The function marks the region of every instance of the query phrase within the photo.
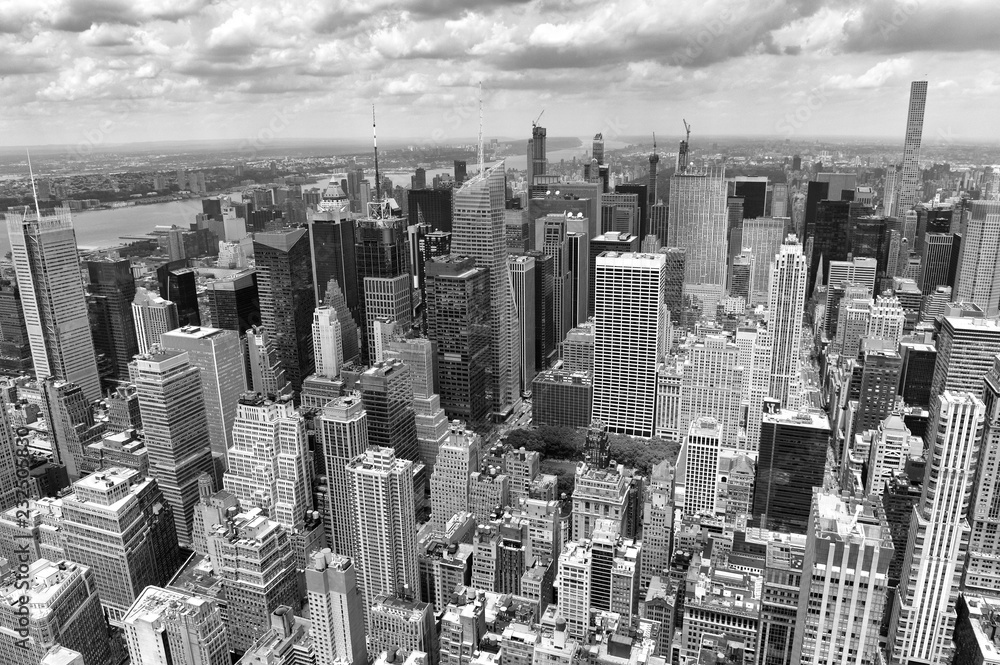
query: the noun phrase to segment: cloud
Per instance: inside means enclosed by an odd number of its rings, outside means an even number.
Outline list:
[[[895,83],[899,84],[905,80],[905,76],[912,70],[912,63],[908,58],[900,57],[881,61],[863,73],[857,76],[845,75],[833,75],[827,80],[826,87],[843,90],[856,90],[882,87],[889,83]]]
[[[862,5],[862,10],[845,22],[843,28],[843,49],[848,52],[902,53],[916,50],[962,52],[975,50],[1000,51],[1000,2],[974,2],[970,0],[955,0],[941,4],[933,4],[924,0],[871,0]]]

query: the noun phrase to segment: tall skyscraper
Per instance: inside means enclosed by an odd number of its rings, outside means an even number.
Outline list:
[[[245,337],[246,331],[256,325],[260,325],[260,304],[256,270],[246,270],[228,278],[215,280],[206,285],[212,322],[214,327],[238,332],[241,338]]]
[[[120,627],[122,618],[145,587],[149,585],[165,585],[170,581],[182,561],[176,534],[173,511],[162,507],[164,497],[156,481],[130,469],[112,467],[87,476],[73,484],[73,492],[62,499],[62,518],[60,526],[65,535],[65,550],[67,558],[93,569],[101,600],[110,621]]]
[[[930,395],[932,399],[946,391],[959,392],[970,392],[977,396],[982,394],[983,386],[982,380],[993,364],[993,358],[1000,350],[1000,318],[976,318],[961,316],[941,316],[937,344],[937,353]]]
[[[879,295],[874,300],[869,319],[867,338],[888,342],[893,345],[898,344],[902,338],[905,322],[905,313],[898,297],[891,295]]]
[[[544,228],[543,235],[544,240],[543,251],[553,258],[554,275],[553,310],[553,319],[555,328],[557,345],[562,342],[566,334],[571,327],[570,321],[573,317],[572,312],[571,292],[573,284],[573,276],[568,268],[569,258],[568,240],[566,234],[566,215],[548,215],[542,219]]]
[[[587,315],[588,280],[589,276],[589,236],[585,233],[571,232],[567,234],[568,246],[568,260],[567,267],[572,275],[572,282],[569,295],[570,329],[586,321]]]
[[[408,326],[412,310],[411,297],[412,281],[407,248],[407,236],[405,222],[402,218],[388,217],[384,219],[368,218],[357,220],[355,254],[362,315],[362,330],[365,342],[364,357],[372,361],[376,358],[372,340],[376,321],[399,321],[402,326]]]
[[[521,361],[519,371],[521,391],[529,390],[536,371],[536,324],[535,320],[536,300],[536,273],[534,256],[510,256],[509,263],[515,307],[517,311],[520,330],[521,352]]]
[[[21,293],[15,281],[0,278],[0,371],[13,374],[20,374],[29,372],[32,368],[31,347],[25,323],[24,314],[21,302]]]
[[[159,344],[162,333],[178,328],[180,324],[176,305],[172,301],[166,300],[143,288],[138,288],[132,304],[133,317],[137,336],[137,343],[138,353],[144,354],[149,353],[152,347]]]
[[[197,291],[197,276],[189,260],[184,259],[170,261],[158,267],[156,271],[160,297],[171,301],[176,304],[180,325],[201,326],[200,313]]]
[[[54,211],[51,216],[10,214],[7,223],[12,255],[36,375],[42,379],[51,376],[80,385],[89,400],[99,399],[102,395],[80,269],[75,232],[68,210]]]
[[[927,81],[913,81],[911,85],[904,148],[902,170],[900,176],[900,190],[896,215],[904,214],[916,205],[918,201],[919,175],[919,159],[922,136],[922,130],[928,85]]]
[[[858,433],[876,429],[881,422],[892,412],[896,405],[898,385],[902,369],[902,358],[893,348],[873,348],[865,351],[856,420],[853,432]]]
[[[989,595],[995,594],[1000,587],[1000,568],[995,564],[1000,558],[1000,356],[996,356],[991,369],[985,379],[984,400],[985,412],[985,428],[978,463],[978,471],[969,514],[969,521],[971,529],[968,558],[965,567],[963,585],[965,589]]]
[[[401,360],[393,359],[376,364],[361,374],[358,385],[368,420],[369,445],[392,448],[398,458],[413,461],[419,461],[419,451],[416,438],[415,415],[412,401],[413,395],[408,368]]]
[[[663,254],[647,254],[604,252],[596,261],[595,306],[595,334],[593,419],[606,423],[609,431],[647,437],[653,435],[654,415],[650,406],[655,402],[657,362],[666,350],[666,330],[667,308],[662,304],[666,280],[666,262]]]
[[[225,461],[228,449],[232,444],[232,429],[240,397],[246,389],[245,367],[240,336],[236,331],[205,327],[185,327],[163,333],[160,338],[162,348],[187,352],[191,365],[199,369],[213,456]]]
[[[335,280],[342,291],[349,296],[348,307],[355,314],[359,306],[358,295],[357,272],[355,262],[355,223],[335,204],[323,210],[308,212],[306,224],[312,256],[312,282],[314,286],[316,304],[322,303],[325,299],[328,286],[331,279]]]
[[[316,375],[328,378],[334,378],[340,375],[340,368],[344,361],[344,356],[341,326],[336,310],[328,306],[321,306],[315,309],[312,328]]]
[[[142,592],[123,619],[126,643],[132,662],[154,665],[215,665],[230,660],[229,642],[223,615],[216,601],[173,588],[149,586]]]
[[[87,665],[112,662],[109,631],[103,614],[93,571],[85,566],[72,561],[52,561],[42,558],[28,565],[22,577],[0,587],[0,648],[5,663],[12,665],[38,665],[49,650],[57,644],[83,655],[82,664]],[[23,606],[29,612],[19,611]]]
[[[328,548],[312,553],[310,564],[305,571],[305,583],[310,612],[311,632],[315,647],[317,665],[364,665],[367,661],[363,600],[360,592],[357,568],[349,557],[333,554]]]
[[[454,195],[453,210],[453,252],[473,258],[477,267],[488,271],[490,283],[490,356],[488,393],[493,414],[506,414],[519,399],[517,324],[513,304],[513,296],[507,268],[508,256],[504,230],[506,182],[504,164],[500,162],[468,180]]]
[[[357,548],[356,518],[351,491],[351,478],[347,470],[348,464],[368,449],[368,436],[367,417],[359,396],[355,394],[334,399],[324,406],[315,424],[320,444],[323,452],[327,474],[327,505],[324,511],[328,544],[335,554],[352,557],[356,556]]]
[[[692,516],[705,515],[712,517],[716,516],[717,502],[720,491],[718,475],[720,451],[723,445],[723,428],[716,419],[709,417],[700,417],[690,423],[686,430],[683,444],[678,459],[677,474],[675,478],[675,486],[679,489],[683,488],[675,498],[684,515]]]
[[[203,473],[216,477],[211,451],[209,430],[198,368],[192,365],[186,352],[169,350],[137,356],[130,365],[130,374],[137,388],[140,410],[145,429],[145,437],[151,475],[156,478],[165,498],[172,508],[179,542],[185,546],[191,544],[194,508],[199,499],[198,476]]]
[[[466,429],[459,423],[453,423],[450,428],[448,438],[442,445],[435,461],[435,469],[431,479],[431,514],[435,524],[443,528],[454,515],[469,510],[470,474],[479,471],[481,462],[481,444],[480,437],[472,431]]]
[[[767,301],[770,277],[769,267],[775,255],[779,253],[782,242],[786,235],[787,220],[783,219],[762,217],[754,219],[742,219],[741,241],[744,248],[749,248],[755,268],[751,292],[751,299],[748,304],[756,305]]]
[[[737,448],[741,424],[741,404],[744,394],[744,373],[750,370],[740,362],[738,347],[721,335],[708,335],[703,339],[691,345],[687,359],[683,363],[683,375],[681,389],[681,405],[679,427],[682,432],[687,432],[689,425],[704,416],[714,418],[718,427],[721,444],[729,448]]]
[[[888,654],[891,663],[948,663],[954,651],[953,635],[956,619],[956,603],[970,538],[969,509],[983,435],[985,406],[974,394],[946,391],[933,400],[931,421],[924,436],[928,457],[921,498],[912,513],[902,579],[896,596],[888,633]]]
[[[490,312],[490,281],[488,271],[477,267],[473,258],[452,255],[436,259],[426,265],[427,289],[427,335],[437,346],[438,386],[442,406],[449,418],[464,420],[471,424],[481,423],[488,417],[490,405],[487,394],[490,366],[491,317]]]
[[[768,303],[769,328],[773,334],[771,396],[779,400],[784,408],[797,409],[800,401],[801,375],[801,346],[806,295],[807,263],[798,239],[792,233],[785,241],[770,263],[771,275]]]
[[[961,257],[956,289],[956,299],[977,304],[987,316],[996,316],[1000,311],[1000,201],[973,201],[971,213],[967,219],[961,242]]]
[[[289,396],[273,401],[255,393],[247,393],[239,400],[232,431],[233,445],[229,451],[229,467],[223,478],[223,487],[236,496],[244,510],[254,507],[260,508],[263,514],[279,523],[289,535],[298,567],[305,568],[309,553],[323,544],[314,541],[318,534],[307,528],[307,518],[312,509],[312,482],[305,419],[295,409]]]
[[[391,448],[371,447],[347,465],[354,512],[357,546],[357,559],[364,584],[364,597],[369,603],[381,594],[402,595],[407,591],[418,597],[420,593],[415,533],[416,525],[413,484],[413,463],[408,460],[397,459]]]
[[[685,247],[688,254],[685,271],[685,286],[698,284],[715,286],[720,296],[725,287],[727,268],[727,192],[724,168],[711,167],[706,169],[689,168],[672,176],[670,185],[669,208],[668,247]]]
[[[888,587],[888,568],[893,555],[893,547],[884,510],[875,497],[841,496],[814,488],[803,570],[809,572],[802,578],[791,663],[837,662],[864,665],[880,662],[879,645],[879,630]]]
[[[106,327],[100,341],[95,337],[95,346],[98,351],[106,354],[115,368],[115,375],[120,381],[128,378],[128,364],[134,355],[139,352],[131,303],[136,293],[135,282],[128,259],[114,259],[104,258],[85,262],[90,282],[88,288],[91,298],[101,300],[104,305],[102,309],[107,312]]]
[[[312,280],[311,251],[306,229],[298,228],[256,234],[254,240],[262,325],[274,342],[287,378],[295,391],[300,391],[303,379],[314,371],[314,359],[312,345],[312,318],[316,306],[314,286]]]
[[[596,272],[596,258],[605,251],[624,252],[639,252],[641,239],[637,236],[631,234],[612,231],[595,237],[590,240],[589,247],[588,309],[588,316],[593,316],[595,304]]]

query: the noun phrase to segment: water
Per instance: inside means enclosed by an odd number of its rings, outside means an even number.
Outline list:
[[[201,199],[189,199],[177,201],[104,210],[95,210],[76,212],[71,215],[76,233],[78,247],[82,249],[96,249],[124,244],[128,241],[120,240],[122,236],[141,236],[154,230],[156,226],[176,225],[185,228],[195,221],[195,215],[202,212]],[[6,224],[0,224],[0,256],[5,255],[10,249]],[[20,213],[9,211],[5,214],[9,217]]]

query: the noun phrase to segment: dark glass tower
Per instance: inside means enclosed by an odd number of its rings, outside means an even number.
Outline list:
[[[413,189],[407,194],[408,218],[409,225],[421,223],[429,224],[434,231],[452,232],[452,197],[453,191],[449,189]]]
[[[822,200],[817,205],[815,219],[812,229],[807,226],[807,238],[812,240],[811,256],[806,247],[806,254],[809,259],[809,271],[806,291],[807,297],[811,295],[816,283],[826,284],[826,267],[831,260],[847,260],[849,248],[849,234],[851,205],[850,201],[834,200]]]
[[[19,374],[31,370],[32,366],[31,349],[20,299],[20,292],[16,284],[12,281],[4,279],[0,281],[0,372]]]
[[[102,259],[85,262],[89,280],[88,290],[93,298],[102,300],[107,328],[95,332],[95,350],[106,355],[112,363],[114,376],[120,380],[127,380],[129,376],[128,364],[139,351],[132,308],[132,302],[136,294],[136,287],[129,259]]]
[[[296,392],[301,390],[302,380],[314,371],[314,357],[312,339],[313,312],[316,306],[315,291],[312,281],[311,249],[306,229],[296,228],[257,234],[254,242],[262,325],[274,343],[286,377]]]
[[[437,343],[438,387],[442,407],[450,419],[462,419],[472,424],[484,422],[489,415],[491,404],[487,398],[490,334],[490,281],[486,271],[476,267],[474,259],[452,255],[434,259],[426,264],[427,296],[427,337]]]
[[[831,430],[825,415],[777,410],[773,413],[765,413],[762,421],[752,515],[754,524],[772,530],[806,533],[810,518],[812,487],[823,487]]]
[[[188,325],[201,326],[197,294],[196,272],[190,267],[190,262],[186,259],[169,262],[157,268],[157,275],[160,293],[160,297],[171,301],[177,306],[179,325],[183,326]]]
[[[359,301],[358,275],[355,259],[355,223],[349,219],[338,219],[338,214],[322,211],[311,214],[306,226],[308,230],[312,255],[313,279],[316,303],[325,301],[327,286],[331,279],[336,279],[346,299],[348,308],[356,319],[360,316]]]
[[[365,278],[393,278],[410,273],[407,235],[405,220],[401,218],[373,219],[360,219],[356,222],[355,247],[355,257],[357,273],[358,304],[361,315],[359,326],[366,341],[363,345],[363,350],[367,351],[367,321],[365,317]]]

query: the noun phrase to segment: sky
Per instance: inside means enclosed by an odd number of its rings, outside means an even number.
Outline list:
[[[808,137],[841,136],[903,137],[910,80],[929,80],[924,142],[1000,140],[1000,2],[993,0],[294,0],[0,0],[0,145],[65,145],[79,150],[139,141],[233,139],[259,146],[291,138],[362,139],[371,133],[371,104],[377,106],[379,136],[428,144],[452,142],[478,134],[480,81],[486,137],[525,138],[539,112],[550,136],[589,136],[601,130],[607,138],[653,133],[671,143],[683,132],[682,117],[692,125],[692,135]]]

